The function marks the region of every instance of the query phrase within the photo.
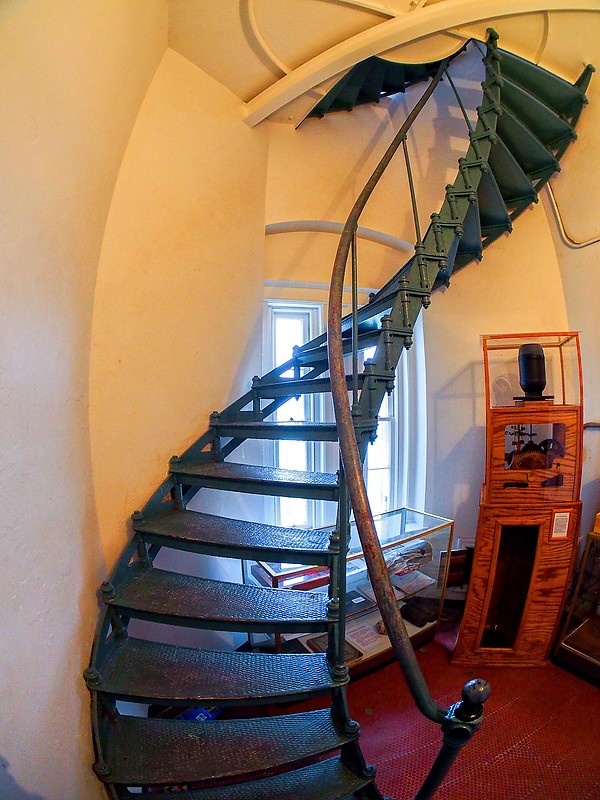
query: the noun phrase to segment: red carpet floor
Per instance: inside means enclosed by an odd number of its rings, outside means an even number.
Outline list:
[[[477,670],[477,677],[488,679],[492,688],[482,727],[461,753],[445,782],[436,794],[436,800],[600,800],[600,688],[553,665],[542,668],[520,669],[489,668]],[[377,782],[382,792],[396,800],[412,800],[438,751],[441,741],[440,727],[422,717],[415,709],[398,667],[391,664],[353,681],[349,691],[351,712],[362,725],[361,742],[367,759],[377,767]],[[459,699],[461,686],[476,675],[469,669],[451,665],[448,651],[436,641],[418,651],[418,658],[435,700],[444,707]]]

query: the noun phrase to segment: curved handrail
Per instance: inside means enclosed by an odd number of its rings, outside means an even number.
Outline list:
[[[343,284],[348,257],[360,215],[375,187],[414,121],[439,83],[449,62],[443,60],[430,84],[401,127],[357,199],[344,226],[336,254],[331,281],[328,317],[328,350],[331,387],[343,466],[354,516],[368,570],[378,605],[394,651],[406,678],[409,688],[417,706],[424,715],[435,722],[443,722],[448,710],[435,703],[420,669],[396,600],[379,543],[367,494],[348,396],[344,363],[341,325]]]

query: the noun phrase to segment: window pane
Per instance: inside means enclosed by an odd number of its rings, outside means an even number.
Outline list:
[[[301,397],[300,399],[292,398],[289,400],[276,410],[275,415],[275,419],[278,421],[294,420],[299,421],[307,420],[306,407],[306,403],[305,399]]]
[[[380,514],[390,509],[389,499],[390,477],[388,470],[376,470],[374,471],[369,471],[367,475],[367,485],[368,495],[372,510],[374,514]]]
[[[278,467],[285,469],[307,470],[308,466],[307,451],[306,443],[301,441],[291,441],[283,440],[278,443]]]
[[[280,497],[279,502],[279,524],[285,527],[305,527],[309,525],[309,501],[302,498],[290,498]],[[307,447],[304,441],[278,441],[277,454],[277,461],[280,468],[286,469],[307,470],[308,466]]]
[[[391,452],[391,439],[390,441],[391,426],[390,422],[385,420],[380,420],[377,429],[377,437],[374,443],[369,445],[368,449],[367,464],[368,471],[375,469],[390,468],[392,455]]]
[[[394,412],[393,395],[389,395],[385,394],[379,411],[379,417],[381,418],[390,417],[394,416]]]
[[[289,360],[292,356],[293,347],[304,343],[306,339],[308,318],[306,314],[302,313],[298,313],[294,315],[276,313],[274,320],[274,349],[275,365],[284,363]],[[294,373],[290,370],[285,373],[285,377],[289,377]]]
[[[301,498],[289,498],[281,497],[279,504],[279,524],[284,527],[309,527],[308,505],[308,501]]]

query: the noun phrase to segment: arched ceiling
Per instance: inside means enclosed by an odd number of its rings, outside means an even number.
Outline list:
[[[284,0],[169,0],[170,20],[169,45],[225,86],[242,100],[246,120],[250,126],[268,118],[297,124],[346,70],[372,54],[411,63],[435,60],[456,51],[471,37],[484,38],[486,28],[492,24],[501,34],[501,46],[552,70],[570,80],[575,80],[585,62],[593,61],[600,35],[600,0],[464,0]]]

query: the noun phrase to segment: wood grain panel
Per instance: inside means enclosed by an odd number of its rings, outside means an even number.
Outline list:
[[[504,506],[482,503],[475,547],[473,568],[467,601],[453,660],[460,664],[531,666],[541,665],[546,662],[559,619],[572,567],[579,521],[581,502],[561,506],[560,510],[571,512],[566,538],[552,538],[552,529],[555,510],[551,508],[520,508],[507,510]],[[503,528],[509,526],[537,526],[539,531],[534,563],[520,625],[512,647],[481,647],[481,639],[484,631],[498,566],[498,552]]]
[[[489,410],[487,430],[487,466],[484,500],[489,503],[506,503],[530,506],[573,502],[578,499],[580,488],[581,438],[581,409],[577,406],[556,406],[548,402],[535,402],[512,407]],[[564,456],[557,458],[550,469],[506,469],[505,464],[505,428],[516,425],[564,425]],[[542,486],[543,481],[561,475],[562,486]],[[522,487],[506,485],[519,483],[528,484]]]

